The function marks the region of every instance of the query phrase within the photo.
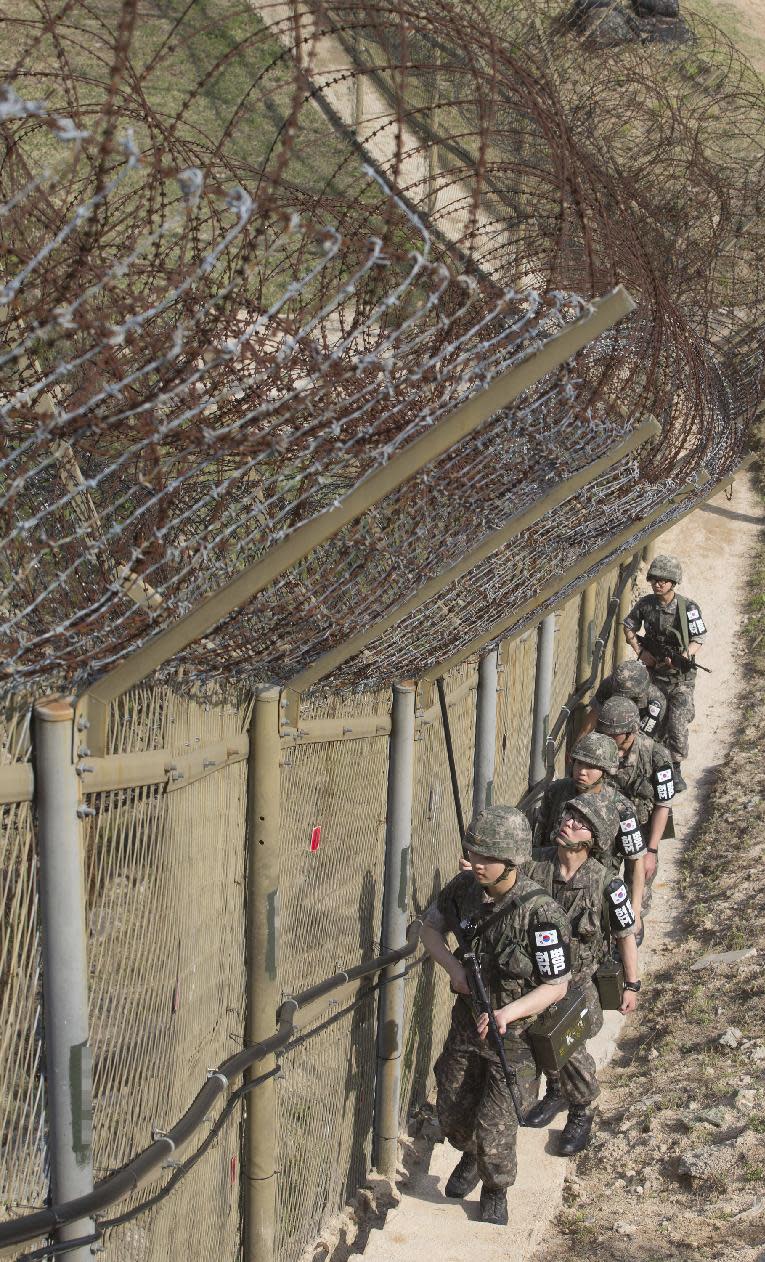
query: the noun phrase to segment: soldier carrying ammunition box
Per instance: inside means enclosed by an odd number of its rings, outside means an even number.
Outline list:
[[[626,1014],[634,1009],[640,985],[637,975],[637,949],[634,936],[635,918],[624,881],[607,870],[591,856],[594,845],[605,846],[619,825],[614,806],[588,793],[566,803],[554,846],[547,847],[524,869],[527,877],[551,894],[566,913],[572,926],[572,984],[584,990],[590,1013],[590,1036],[597,1034],[604,1021],[596,981],[598,969],[610,955],[611,939],[615,940],[625,977],[619,1010]],[[584,1045],[571,1056],[558,1074],[548,1074],[546,1096],[528,1113],[525,1124],[540,1127],[548,1125],[559,1111],[568,1105],[568,1117],[557,1149],[560,1156],[571,1156],[587,1146],[593,1122],[593,1104],[599,1093],[595,1062]]]
[[[503,1040],[507,1062],[514,1071],[522,1108],[526,1113],[538,1096],[538,1072],[528,1030],[535,1017],[565,996],[570,974],[570,928],[565,914],[552,897],[526,877],[520,867],[531,858],[531,831],[525,816],[513,806],[487,807],[470,822],[464,842],[472,871],[462,871],[447,884],[425,913],[421,942],[437,963],[448,973],[456,996],[447,1042],[435,1066],[438,1117],[445,1137],[464,1154],[446,1184],[447,1197],[463,1198],[481,1181],[481,1219],[501,1226],[508,1221],[506,1188],[515,1182],[517,1117],[503,1068],[488,1036],[487,1014],[475,1015],[471,1007],[469,983],[462,963],[448,948],[445,938],[455,923],[461,927],[461,935],[477,958]]]

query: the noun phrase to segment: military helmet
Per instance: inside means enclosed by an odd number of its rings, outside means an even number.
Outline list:
[[[667,554],[657,554],[651,562],[647,574],[648,580],[655,579],[664,579],[669,580],[676,584],[682,582],[682,570],[681,565],[677,557]]]
[[[582,816],[590,827],[592,835],[592,844],[610,850],[613,840],[619,828],[619,815],[614,805],[599,794],[584,793],[567,801],[564,808],[564,816],[570,812]]]
[[[529,861],[531,857],[531,828],[524,814],[518,809],[509,805],[486,807],[474,816],[465,832],[464,845],[478,855],[519,865]]]
[[[621,663],[616,667],[611,678],[615,695],[626,696],[639,706],[646,703],[650,679],[649,673],[644,663],[637,660],[630,660]]]
[[[572,750],[572,759],[614,775],[618,769],[619,761],[619,755],[618,748],[613,740],[606,734],[592,731],[578,739]]]
[[[614,696],[605,702],[601,709],[598,719],[597,727],[599,732],[611,735],[637,732],[640,718],[638,709],[634,702],[623,696]]]

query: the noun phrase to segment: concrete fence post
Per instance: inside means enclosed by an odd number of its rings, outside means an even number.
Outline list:
[[[381,951],[385,953],[406,945],[414,769],[415,702],[416,689],[413,684],[394,685],[389,753],[382,936]],[[378,1011],[377,1066],[375,1108],[375,1164],[380,1173],[391,1180],[395,1178],[398,1148],[405,986],[403,962],[385,969]]]
[[[278,901],[280,862],[280,693],[277,687],[267,686],[257,690],[250,727],[247,788],[246,969],[246,1043],[251,1046],[274,1033],[279,996],[278,981]],[[243,1160],[245,1233],[244,1242],[244,1262],[273,1262],[276,1209],[276,1092],[273,1078],[254,1089],[247,1097]],[[273,1056],[259,1062],[251,1072],[257,1077],[275,1067]]]
[[[578,637],[578,651],[576,684],[578,689],[588,679],[592,668],[593,650],[595,635],[595,625],[597,590],[597,584],[591,583],[583,590],[580,603]]]
[[[546,744],[549,726],[554,660],[555,614],[550,614],[539,622],[535,679],[530,771],[530,787],[542,780],[546,772]]]
[[[479,662],[475,730],[473,796],[472,808],[474,814],[492,804],[496,748],[498,661],[498,650],[494,649],[481,657]]]
[[[49,698],[35,703],[33,714],[35,801],[38,831],[44,1027],[51,1197],[53,1205],[84,1195],[93,1189],[92,1150],[92,1078],[88,1007],[84,862],[79,810],[81,803],[80,781],[74,762],[74,709],[69,699]],[[93,1220],[81,1219],[60,1228],[56,1239],[63,1242],[87,1235],[93,1230]],[[74,1262],[92,1262],[88,1245],[55,1256]],[[83,758],[78,764],[85,775],[87,763]]]

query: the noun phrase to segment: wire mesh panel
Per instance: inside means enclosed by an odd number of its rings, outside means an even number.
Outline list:
[[[280,1262],[294,1262],[312,1244],[326,1219],[338,1211],[362,1184],[370,1168],[374,1105],[377,992],[362,993],[353,1009],[283,1060],[284,1077],[278,1081],[277,1212],[276,1255]]]
[[[37,851],[31,803],[0,804],[0,1219],[40,1204],[46,1196],[47,1137],[44,1098]],[[30,762],[29,707],[22,704],[7,708],[0,716],[0,766]]]
[[[528,789],[532,731],[537,632],[535,628],[501,648],[499,687],[497,701],[497,744],[495,756],[495,802],[499,804],[515,804]]]
[[[244,839],[246,763],[225,766],[188,785],[169,776],[163,784],[88,795],[87,804],[95,813],[86,823],[85,840],[91,1027],[94,1067],[94,1172],[97,1180],[149,1143],[153,1129],[165,1129],[183,1113],[204,1080],[207,1070],[242,1046],[244,1026]],[[234,1262],[239,1246],[237,1126],[227,1126],[201,1171],[184,1180],[169,1201],[115,1234],[111,1256],[144,1262],[187,1256],[210,1256]],[[125,700],[112,717],[112,747],[130,753],[156,741],[160,723],[165,747],[179,754],[240,732],[248,714],[235,706],[204,704],[161,690]],[[141,1202],[166,1181],[164,1174],[134,1198]]]

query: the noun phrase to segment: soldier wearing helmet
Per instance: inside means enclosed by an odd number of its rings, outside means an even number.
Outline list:
[[[638,706],[640,716],[640,729],[654,739],[661,739],[667,704],[666,698],[661,690],[651,682],[647,667],[640,661],[632,660],[620,663],[610,675],[603,679],[596,692],[581,728],[580,737],[595,729],[600,711],[604,703],[613,696],[625,696]]]
[[[675,587],[682,579],[682,570],[677,557],[660,553],[651,562],[646,576],[654,593],[640,598],[624,621],[625,637],[639,658],[648,668],[653,682],[666,695],[667,711],[663,739],[672,757],[675,789],[678,793],[687,787],[682,775],[681,763],[688,753],[688,728],[695,715],[694,694],[696,671],[693,662],[706,635],[706,628],[698,602],[677,592]],[[687,672],[677,668],[666,653],[666,645],[693,663]],[[641,645],[636,637],[643,627],[646,643]]]
[[[507,1224],[507,1188],[515,1181],[517,1121],[501,1063],[487,1036],[488,1017],[474,1015],[465,968],[445,942],[451,926],[458,922],[469,948],[475,951],[503,1040],[508,1061],[515,1070],[525,1112],[538,1096],[538,1074],[527,1029],[536,1016],[565,995],[570,974],[570,928],[565,914],[548,892],[537,887],[520,868],[531,858],[531,832],[525,816],[513,806],[488,807],[473,818],[463,840],[472,870],[461,872],[448,883],[425,913],[421,941],[433,958],[448,974],[456,997],[447,1041],[435,1067],[438,1118],[446,1138],[464,1154],[444,1188],[448,1197],[463,1198],[481,1181],[481,1220],[491,1223]]]
[[[639,987],[635,935],[635,917],[623,879],[606,870],[593,856],[593,847],[606,845],[618,821],[613,806],[595,794],[579,795],[566,803],[553,845],[543,849],[525,869],[527,876],[550,893],[566,913],[572,926],[572,982],[585,990],[591,1021],[591,1037],[601,1029],[604,1020],[593,975],[609,953],[614,939],[624,967],[625,988],[621,1012],[626,1013],[635,1009]],[[599,1093],[595,1062],[585,1046],[575,1051],[559,1074],[548,1075],[546,1094],[527,1116],[527,1124],[539,1127],[548,1125],[559,1111],[568,1106],[568,1116],[557,1150],[561,1156],[573,1155],[587,1146],[593,1121],[593,1104]]]
[[[613,875],[618,874],[624,862],[638,925],[640,921],[645,879],[646,844],[632,803],[609,779],[619,770],[619,750],[611,737],[597,731],[579,737],[572,750],[572,775],[552,781],[547,785],[542,798],[529,812],[533,828],[533,842],[535,851],[554,843],[565,806],[573,798],[593,798],[615,810],[615,825],[613,835],[601,843],[600,835],[595,839],[593,857]]]
[[[611,783],[632,802],[637,820],[646,841],[645,886],[641,907],[643,915],[648,911],[651,899],[651,886],[656,874],[659,844],[665,830],[675,790],[671,757],[666,747],[639,731],[639,714],[635,704],[625,698],[613,697],[603,705],[598,722],[598,731],[610,736],[619,748],[619,763],[615,772],[608,773]]]

